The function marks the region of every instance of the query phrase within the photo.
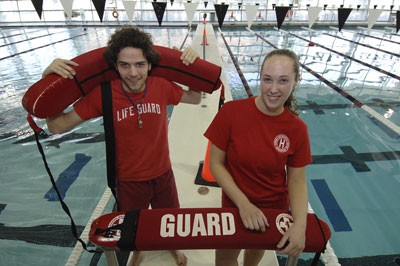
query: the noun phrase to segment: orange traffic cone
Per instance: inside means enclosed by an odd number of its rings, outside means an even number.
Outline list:
[[[207,45],[208,45],[207,37],[206,32],[206,30],[204,26],[203,39],[201,45],[204,45],[204,41],[206,46]]]
[[[216,181],[211,172],[209,166],[209,162],[210,144],[211,143],[209,140],[208,144],[205,159],[204,161],[201,175],[203,179],[209,182],[216,182]]]

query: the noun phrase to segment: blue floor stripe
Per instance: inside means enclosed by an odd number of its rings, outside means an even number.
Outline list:
[[[0,203],[0,215],[1,213],[5,208],[7,205],[5,204]]]
[[[328,217],[333,227],[336,232],[349,231],[353,231],[348,221],[343,212],[329,188],[328,185],[324,179],[315,179],[311,181],[318,196],[321,202],[324,207]]]
[[[61,195],[63,200],[70,186],[75,182],[84,166],[89,162],[92,157],[79,153],[75,153],[75,161],[65,170],[60,174],[56,182],[56,185]],[[58,195],[53,187],[45,194],[44,198],[48,199],[48,201],[59,201]]]

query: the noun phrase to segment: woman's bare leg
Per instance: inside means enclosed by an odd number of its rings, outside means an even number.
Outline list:
[[[240,249],[236,250],[232,249],[228,250],[218,249],[215,254],[215,266],[238,266],[238,264],[237,259],[241,250]]]
[[[243,265],[246,266],[257,266],[263,257],[264,256],[265,250],[255,250],[249,249],[244,251],[244,261]]]

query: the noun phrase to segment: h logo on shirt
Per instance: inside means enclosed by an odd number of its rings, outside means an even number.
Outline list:
[[[277,135],[274,140],[274,146],[276,150],[282,153],[287,152],[290,146],[290,142],[289,138],[285,135],[283,134],[279,134],[281,135]]]

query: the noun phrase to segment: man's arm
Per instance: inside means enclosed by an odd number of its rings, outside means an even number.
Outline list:
[[[66,113],[63,112],[53,117],[49,118],[46,119],[47,126],[49,131],[55,134],[58,134],[63,133],[72,129],[78,125],[84,122],[86,120],[81,119],[74,109],[73,109]]]
[[[84,122],[84,120],[80,118],[74,109],[73,109],[66,113],[62,112],[55,116],[50,118],[47,118],[46,121],[49,131],[55,134],[59,134],[68,131],[72,129],[76,126]],[[63,77],[72,79],[76,72],[68,65],[78,66],[78,64],[72,61],[63,59],[55,59],[44,71],[42,74],[42,78],[52,73],[55,73]]]
[[[188,90],[184,90],[184,92],[182,98],[180,102],[182,103],[195,104],[199,104],[201,101],[201,93],[200,91],[189,88]],[[199,55],[194,49],[190,48],[186,48],[182,53],[181,58],[182,62],[186,65],[192,64],[198,57],[199,59]],[[180,50],[176,47],[172,47],[176,50]]]

